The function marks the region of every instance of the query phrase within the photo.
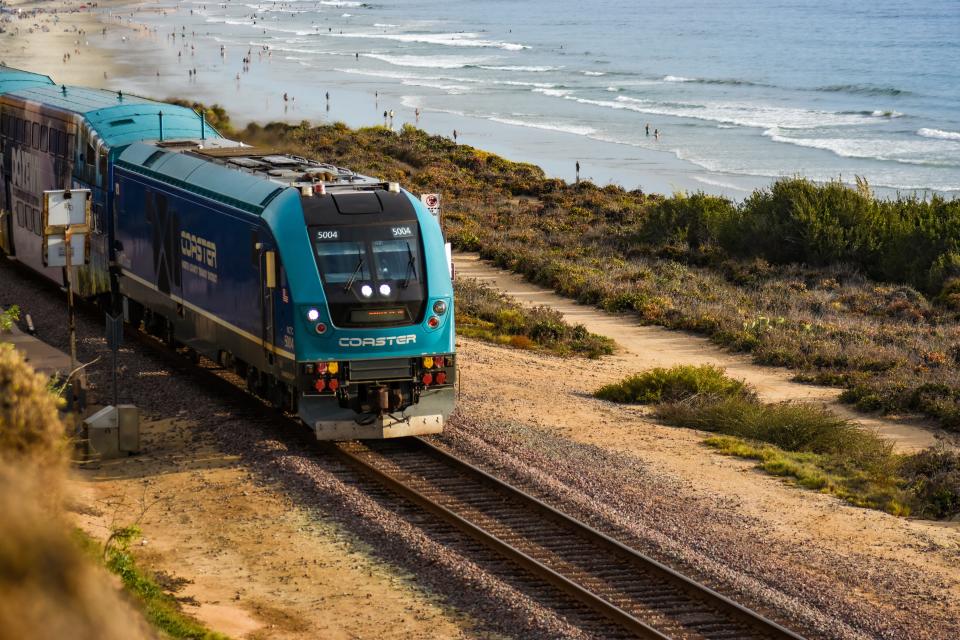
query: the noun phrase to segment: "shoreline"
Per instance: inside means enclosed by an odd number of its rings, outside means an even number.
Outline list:
[[[451,137],[456,130],[458,141],[514,161],[535,164],[549,176],[574,182],[577,164],[581,166],[580,178],[601,186],[612,184],[653,194],[706,192],[739,202],[758,189],[770,186],[777,178],[713,172],[680,157],[676,152],[636,146],[630,143],[571,132],[553,126],[518,125],[510,121],[436,109],[428,105],[408,87],[396,87],[375,73],[348,75],[335,61],[322,68],[277,51],[234,43],[198,31],[178,38],[172,33],[160,33],[144,23],[145,11],[167,15],[164,7],[151,8],[138,5],[133,12],[118,12],[133,6],[119,0],[108,0],[87,11],[78,11],[80,0],[67,0],[49,8],[42,3],[15,0],[7,6],[26,9],[42,8],[41,19],[57,16],[49,32],[23,33],[25,25],[6,24],[21,27],[21,34],[0,36],[17,48],[0,56],[7,65],[50,75],[55,81],[115,90],[160,100],[178,98],[223,106],[238,128],[254,122],[262,125],[271,122],[326,124],[342,122],[353,128],[384,125],[383,111],[394,112],[393,129],[412,124],[431,134]],[[914,194],[926,199],[936,192],[951,200],[960,194],[930,190],[898,190],[870,184],[877,197],[886,198]],[[232,70],[242,55],[250,60],[245,72],[234,75]],[[60,56],[72,47],[77,57],[64,64]],[[77,29],[86,30],[86,38],[78,39]],[[290,102],[282,99],[289,92]]]

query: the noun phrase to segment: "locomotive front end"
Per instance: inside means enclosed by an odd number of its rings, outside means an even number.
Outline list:
[[[298,303],[297,344],[299,404],[299,417],[316,431],[318,439],[333,440],[399,437],[440,432],[455,403],[456,366],[452,283],[448,256],[438,221],[416,200],[393,184],[376,186],[334,188],[302,197],[301,203],[322,299]]]

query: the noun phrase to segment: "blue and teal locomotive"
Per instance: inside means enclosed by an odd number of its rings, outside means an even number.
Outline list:
[[[0,66],[0,250],[58,283],[64,283],[64,270],[45,268],[41,257],[43,190],[91,189],[93,201],[88,260],[70,278],[77,293],[123,309],[126,320],[195,355],[203,355],[240,374],[252,392],[296,414],[323,439],[381,438],[440,432],[455,403],[456,372],[453,297],[449,252],[438,221],[417,199],[394,183],[385,183],[329,164],[255,148],[222,137],[190,109],[106,91],[56,85],[47,77]]]

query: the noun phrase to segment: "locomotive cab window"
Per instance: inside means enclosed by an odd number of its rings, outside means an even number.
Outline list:
[[[413,324],[422,321],[426,301],[425,270],[418,225],[416,220],[402,223],[386,224],[327,226],[310,228],[318,270],[322,279],[333,324],[343,327],[398,326]]]
[[[330,283],[346,283],[356,274],[357,279],[362,280],[369,279],[369,269],[366,263],[366,250],[362,242],[334,242],[330,243],[316,242],[316,249],[319,269],[325,282]]]
[[[419,257],[418,243],[407,240],[373,240],[372,245],[374,266],[379,280],[398,280],[402,286],[409,286],[410,281],[417,280]]]

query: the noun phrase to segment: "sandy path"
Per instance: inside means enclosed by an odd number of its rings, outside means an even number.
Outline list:
[[[680,364],[711,364],[725,367],[730,375],[745,380],[756,389],[761,398],[768,401],[801,400],[827,403],[836,414],[855,420],[892,440],[900,451],[911,451],[928,447],[945,438],[952,442],[952,438],[921,419],[865,416],[838,402],[839,389],[791,382],[792,373],[788,369],[754,365],[746,355],[728,353],[701,336],[654,326],[644,326],[628,315],[608,313],[591,306],[583,305],[526,281],[520,276],[493,266],[481,260],[478,254],[457,253],[454,257],[458,276],[475,278],[487,282],[527,305],[547,305],[561,312],[569,323],[582,324],[591,332],[610,337],[622,348],[613,359],[638,371],[652,367]]]

